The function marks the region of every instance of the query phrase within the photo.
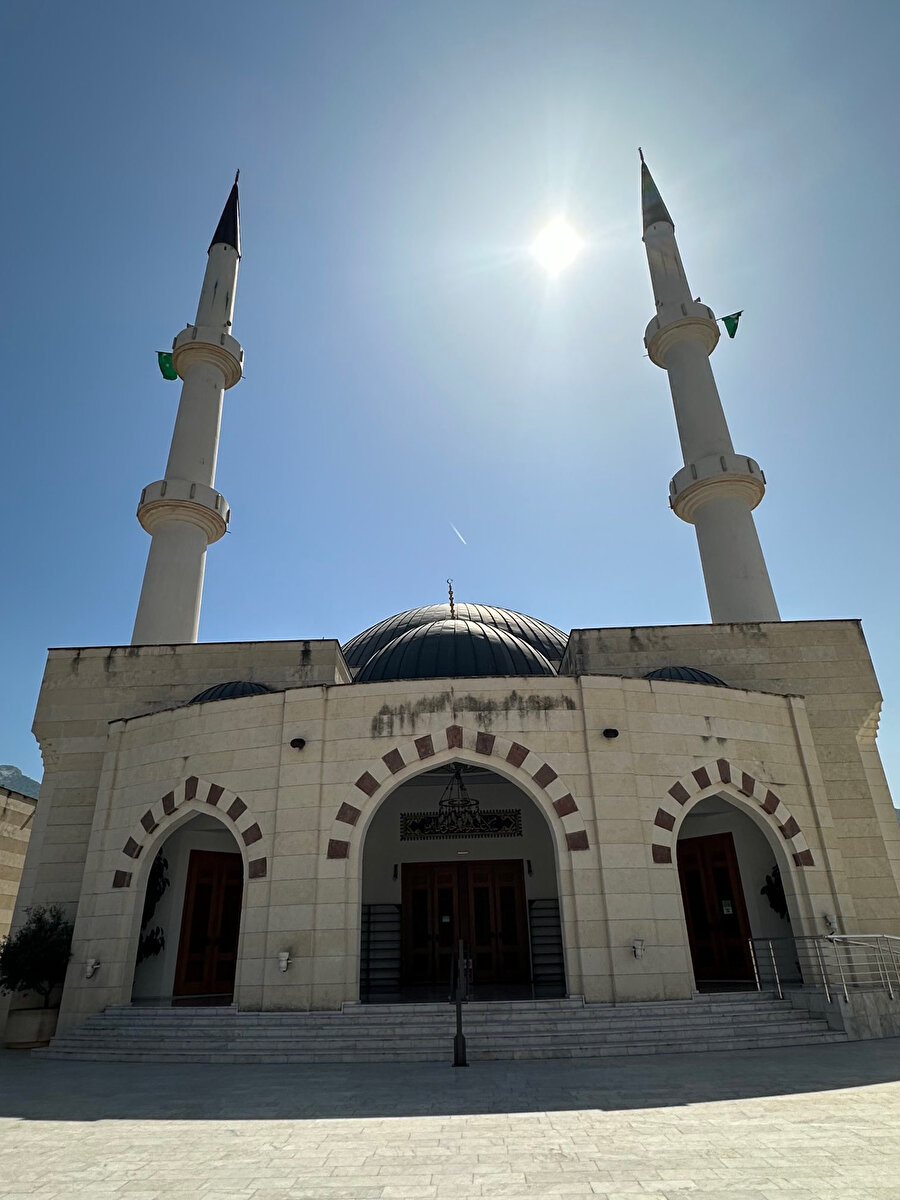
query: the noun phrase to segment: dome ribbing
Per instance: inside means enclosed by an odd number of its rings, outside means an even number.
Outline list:
[[[190,704],[196,704],[244,697],[268,693],[273,690],[264,684],[245,681],[232,681],[214,685],[199,693],[191,699]]]
[[[701,669],[684,666],[667,666],[655,669],[644,676],[646,680],[674,681],[706,684],[714,686],[726,687],[730,686],[717,677]]]
[[[527,643],[552,662],[556,663],[561,660],[567,643],[567,635],[560,630],[533,617],[500,607],[474,604],[457,603],[454,610],[456,617],[500,629]],[[361,667],[380,650],[393,640],[413,628],[437,621],[452,619],[450,604],[444,603],[408,610],[385,619],[352,638],[343,648],[344,657],[351,668]]]
[[[408,629],[375,653],[360,670],[355,682],[387,680],[493,676],[556,675],[555,668],[540,651],[507,631],[475,621],[457,618],[434,621]]]

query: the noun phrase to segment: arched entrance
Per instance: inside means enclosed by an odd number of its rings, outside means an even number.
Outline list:
[[[136,956],[132,998],[133,1004],[180,1005],[228,1005],[233,999],[243,894],[243,859],[232,833],[215,817],[198,813],[171,833],[161,845],[149,869]]]
[[[509,780],[481,766],[450,762],[401,784],[380,806],[366,830],[362,860],[362,904],[360,992],[363,1003],[447,999],[453,958],[462,939],[471,963],[471,984],[473,999],[517,999],[565,996],[566,988],[555,849],[547,820],[530,797]]]
[[[699,800],[685,816],[677,838],[677,862],[689,943],[697,989],[703,991],[750,989],[756,986],[751,941],[782,961],[784,971],[792,968],[794,957],[789,906],[782,869],[783,857],[756,822],[721,794]]]

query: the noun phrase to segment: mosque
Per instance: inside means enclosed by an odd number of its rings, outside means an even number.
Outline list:
[[[781,621],[752,515],[767,486],[758,462],[734,449],[710,364],[720,333],[716,318],[688,284],[669,211],[642,159],[643,235],[656,307],[644,336],[648,355],[668,376],[684,463],[669,485],[672,511],[695,527],[712,618],[709,624],[564,630],[512,609],[454,599],[390,616],[351,638],[209,644],[196,641],[206,552],[226,532],[231,510],[214,481],[224,393],[242,379],[243,351],[232,328],[241,243],[237,180],[212,239],[196,319],[173,340],[172,362],[183,386],[165,474],[142,490],[136,516],[151,541],[131,645],[50,650],[34,723],[46,769],[15,919],[32,903],[61,903],[75,920],[73,954],[60,1005],[59,1030],[73,1030],[108,1006],[235,1006],[240,1011],[334,1011],[349,1005],[444,1000],[458,942],[464,942],[474,996],[487,1002],[578,997],[589,1003],[687,1000],[698,992],[754,987],[754,940],[794,940],[833,933],[900,934],[900,832],[875,744],[882,694],[857,620]]]

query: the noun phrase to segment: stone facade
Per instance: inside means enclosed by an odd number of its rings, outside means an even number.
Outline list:
[[[245,868],[235,1003],[247,1009],[332,1009],[359,999],[361,889],[365,832],[384,799],[423,772],[453,762],[489,767],[540,811],[552,835],[569,993],[595,1002],[687,997],[695,987],[674,850],[681,824],[699,802],[720,797],[761,830],[782,873],[794,934],[827,932],[823,914],[835,914],[841,931],[900,933],[900,835],[875,746],[880,693],[859,624],[852,621],[574,630],[558,677],[484,678],[352,683],[336,641],[212,644],[51,651],[34,724],[46,772],[19,903],[61,902],[77,917],[73,958],[62,1002],[61,1029],[131,995],[144,894],[151,863],[168,836],[198,814],[228,830]],[[238,677],[268,684],[269,694],[190,705],[202,688]],[[645,680],[648,670],[680,662],[720,675],[729,687]],[[89,980],[83,966],[89,958],[102,964]],[[283,973],[277,956],[287,950],[292,963]]]
[[[0,938],[6,936],[10,929],[31,832],[36,804],[36,799],[0,786]]]

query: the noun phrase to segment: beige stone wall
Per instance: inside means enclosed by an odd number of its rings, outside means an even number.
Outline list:
[[[213,813],[234,833],[248,871],[235,999],[245,1008],[332,1008],[357,999],[362,850],[367,824],[392,788],[443,762],[462,760],[488,766],[518,786],[546,815],[556,854],[570,992],[597,1001],[689,996],[693,986],[676,865],[656,858],[654,847],[673,846],[680,822],[697,799],[723,793],[761,827],[782,864],[796,932],[822,932],[821,913],[836,912],[851,922],[852,909],[824,793],[807,780],[815,752],[796,732],[803,703],[777,695],[589,675],[582,678],[423,681],[412,694],[405,682],[307,688],[162,712],[112,724],[97,795],[62,1023],[130,997],[143,888],[151,859],[169,832],[195,812]],[[761,808],[767,789],[748,797],[717,775],[717,762],[729,762],[734,780],[749,771],[778,791],[782,807],[772,816]],[[84,980],[81,964],[90,956],[105,964],[92,980]],[[277,954],[289,948],[295,961],[286,975],[278,971]],[[687,780],[691,800],[679,806],[670,789]],[[674,813],[672,830],[657,824],[661,805]],[[648,952],[636,961],[630,947],[636,937],[644,938]],[[800,834],[780,831],[788,814],[798,822]],[[812,854],[809,866],[793,861],[798,847]],[[300,752],[289,745],[298,736],[307,742]]]
[[[10,929],[32,827],[37,800],[0,786],[0,938],[6,936]]]
[[[735,625],[654,627],[573,631],[564,668],[579,672],[637,675],[664,665],[685,665],[704,668],[734,686],[804,697],[805,718],[798,716],[798,737],[804,742],[808,720],[810,790],[823,793],[818,807],[829,812],[835,839],[844,861],[858,931],[900,933],[900,833],[877,752],[875,736],[882,697],[859,622],[844,620]]]
[[[32,730],[41,747],[45,770],[41,805],[35,820],[33,844],[23,875],[18,911],[33,898],[68,905],[73,912],[80,896],[87,844],[94,815],[110,720],[184,705],[197,693],[214,684],[237,680],[259,681],[275,688],[326,682],[348,678],[336,641],[288,641],[280,642],[62,649],[50,650]]]

